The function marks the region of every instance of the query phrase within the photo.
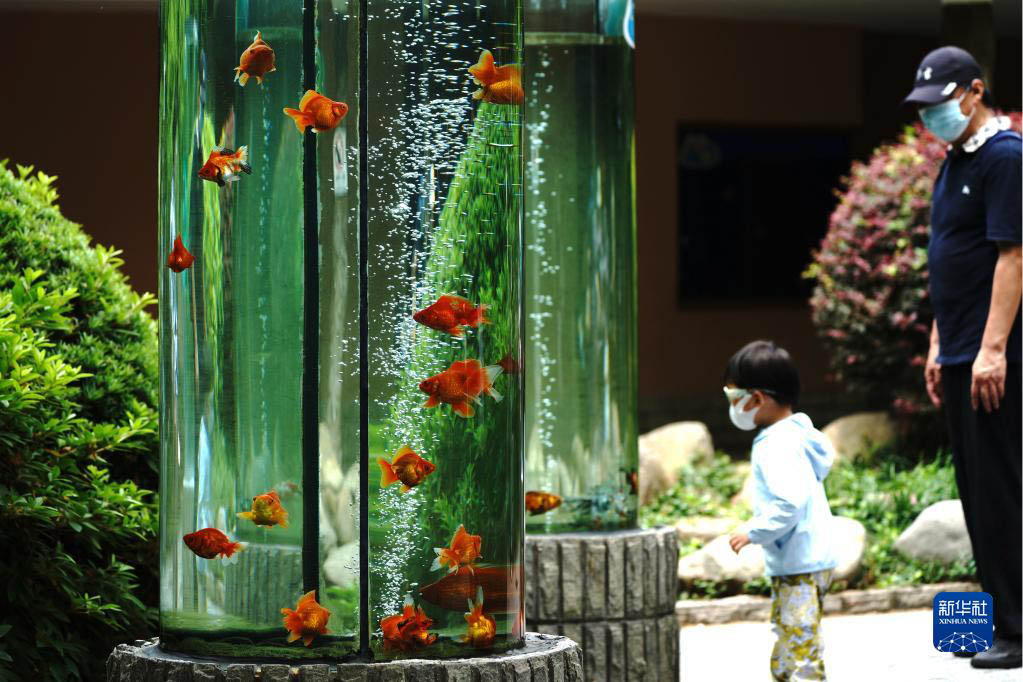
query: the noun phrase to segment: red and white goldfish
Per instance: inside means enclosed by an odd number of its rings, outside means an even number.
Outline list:
[[[522,104],[524,97],[519,66],[512,64],[497,67],[492,53],[488,50],[484,50],[477,63],[468,69],[476,84],[482,87],[473,94],[473,99],[499,104]]]
[[[217,148],[212,151],[202,168],[198,171],[198,175],[201,179],[217,183],[221,188],[228,182],[240,180],[240,171],[250,175],[253,169],[247,162],[247,147],[243,145],[236,151],[226,148]]]
[[[239,66],[235,68],[236,74],[235,78],[244,88],[250,77],[254,77],[258,84],[262,84],[265,75],[276,70],[275,61],[275,54],[273,50],[261,37],[261,32],[258,31],[252,42],[241,55]]]
[[[381,468],[381,486],[386,487],[398,481],[402,483],[402,492],[406,493],[423,481],[427,476],[435,471],[436,466],[418,455],[406,445],[401,447],[395,454],[393,460],[389,462],[383,458],[378,458],[378,462]]]
[[[332,100],[312,90],[307,90],[300,102],[298,110],[290,108],[284,108],[284,113],[291,117],[300,133],[304,133],[306,127],[312,126],[314,132],[323,132],[337,127],[350,109],[346,103]]]
[[[562,498],[554,493],[539,491],[530,491],[525,493],[525,507],[530,515],[539,515],[547,512],[559,507],[562,503]]]
[[[384,641],[384,647],[388,649],[411,650],[417,647],[431,645],[436,641],[437,635],[427,631],[434,623],[425,613],[421,607],[415,607],[411,596],[407,596],[403,605],[403,612],[382,619],[380,623]]]
[[[173,248],[168,257],[167,262],[167,267],[173,271],[179,273],[191,267],[194,261],[194,257],[184,246],[180,234],[175,239]]]
[[[284,617],[284,627],[289,631],[288,644],[301,638],[305,646],[309,647],[316,636],[330,633],[326,626],[330,616],[330,611],[318,604],[315,598],[315,591],[310,591],[300,598],[294,610],[287,608],[282,608],[281,613]]]
[[[237,513],[238,517],[250,520],[257,525],[269,527],[279,525],[283,528],[288,528],[288,513],[282,505],[279,495],[274,489],[269,492],[253,497],[252,505],[250,511]]]
[[[475,600],[468,600],[469,612],[464,615],[467,625],[467,632],[462,637],[462,641],[476,648],[484,648],[492,645],[496,634],[496,623],[493,617],[483,613],[483,590],[481,586],[477,586],[476,596]]]
[[[214,559],[220,556],[228,559],[236,552],[244,549],[244,544],[239,542],[231,542],[227,536],[219,530],[214,528],[206,528],[183,536],[183,542],[194,554],[205,559]]]
[[[454,336],[463,336],[463,327],[477,327],[481,324],[490,324],[485,315],[487,309],[486,305],[475,306],[472,302],[460,296],[449,294],[445,294],[428,307],[413,314],[413,319],[417,322],[433,329],[446,332]]]
[[[472,359],[453,362],[449,369],[423,380],[419,385],[420,390],[430,396],[424,404],[425,408],[433,408],[442,403],[449,403],[456,414],[466,418],[472,417],[475,413],[470,401],[479,402],[479,396],[485,392],[498,402],[503,398],[493,387],[493,383],[503,370],[497,365],[482,367],[478,361]]]
[[[505,565],[503,566],[462,566],[457,571],[445,574],[438,580],[420,588],[419,592],[422,599],[440,608],[451,611],[460,611],[464,606],[476,593],[478,588],[482,588],[489,613],[518,613],[519,607],[518,594],[523,581],[521,565]]]
[[[461,524],[454,535],[449,547],[443,548],[433,548],[437,555],[430,570],[437,570],[447,565],[449,572],[456,572],[460,566],[465,566],[472,570],[472,565],[481,555],[481,536],[469,534]]]

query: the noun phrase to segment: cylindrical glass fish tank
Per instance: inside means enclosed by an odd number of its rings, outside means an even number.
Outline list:
[[[159,178],[161,423],[160,642],[164,649],[195,655],[281,660],[465,656],[514,648],[522,643],[523,448],[522,157],[521,8],[518,0],[177,0],[161,2],[162,59]]]
[[[634,111],[631,1],[619,0],[526,0],[525,77],[527,105],[526,162],[526,328],[528,349],[526,380],[526,483],[527,531],[533,533],[610,530],[636,527],[637,485],[637,406],[634,174]]]

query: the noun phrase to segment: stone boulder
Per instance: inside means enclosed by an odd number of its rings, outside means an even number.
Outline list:
[[[674,479],[668,472],[656,451],[644,443],[641,438],[639,445],[639,500],[641,505],[649,504],[658,496],[666,491],[673,485]]]
[[[695,516],[681,519],[675,525],[679,543],[683,544],[695,539],[705,543],[710,541],[719,536],[728,534],[742,523],[740,519],[721,517]]]
[[[888,413],[883,412],[862,412],[841,417],[833,421],[823,428],[822,432],[830,439],[835,448],[838,461],[851,460],[868,454],[872,447],[885,445],[894,441],[896,437],[896,426]]]
[[[753,506],[753,499],[754,483],[752,475],[751,462],[740,462],[736,464],[736,472],[743,477],[743,483],[739,492],[731,499],[731,503],[736,506],[744,507],[751,510]]]
[[[764,554],[761,545],[750,544],[743,548],[738,554],[734,553],[729,545],[729,535],[721,535],[699,550],[681,558],[678,567],[678,576],[681,583],[690,584],[699,579],[720,582],[745,582],[764,575]]]
[[[358,580],[359,550],[358,542],[351,542],[344,545],[330,549],[323,565],[323,573],[329,583],[344,588],[354,586]]]
[[[948,564],[958,560],[969,559],[972,555],[972,548],[966,527],[964,514],[960,500],[945,500],[931,505],[922,511],[909,527],[904,530],[894,544],[895,550],[910,558],[937,561]]]
[[[646,488],[649,497],[645,498],[641,495],[641,503],[645,503],[677,482],[680,470],[686,466],[709,460],[714,454],[713,442],[708,427],[701,422],[686,421],[667,424],[639,437],[641,466],[640,483],[643,488],[643,461],[646,460],[647,475],[650,479]]]
[[[850,518],[835,516],[833,520],[833,548],[838,562],[833,574],[833,580],[848,580],[854,577],[859,571],[861,563],[866,547],[867,536],[865,527],[859,522]]]

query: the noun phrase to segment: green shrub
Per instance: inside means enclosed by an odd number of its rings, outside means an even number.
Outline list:
[[[927,253],[931,195],[934,179],[945,156],[946,146],[918,125],[908,127],[897,143],[880,146],[866,163],[854,162],[839,194],[839,203],[829,220],[829,228],[803,277],[817,281],[810,303],[817,331],[830,356],[833,376],[850,390],[866,393],[904,417],[920,416],[928,420],[933,410],[925,393],[923,367],[928,350],[932,313],[928,302]],[[1014,128],[1020,130],[1019,114],[1012,114]]]
[[[0,163],[0,547],[0,574],[5,578],[0,597],[0,680],[102,679],[102,660],[115,643],[151,633],[157,584],[156,508],[153,496],[138,483],[155,484],[156,437],[155,389],[157,385],[155,324],[143,309],[153,298],[132,293],[118,269],[116,251],[89,247],[87,237],[54,207],[53,179],[20,167],[17,176]]]
[[[661,525],[671,525],[683,518],[693,516],[748,516],[748,511],[732,508],[730,500],[742,489],[743,475],[727,455],[719,451],[708,464],[686,465],[680,472],[678,483],[640,510],[640,519],[642,527],[655,527]]]

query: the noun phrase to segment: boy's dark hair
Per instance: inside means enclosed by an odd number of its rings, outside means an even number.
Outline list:
[[[733,384],[737,387],[751,390],[758,389],[770,394],[778,403],[788,406],[794,406],[799,397],[800,383],[797,370],[788,352],[771,341],[759,340],[748,344],[734,354],[729,361],[725,371],[724,380],[726,384]]]

